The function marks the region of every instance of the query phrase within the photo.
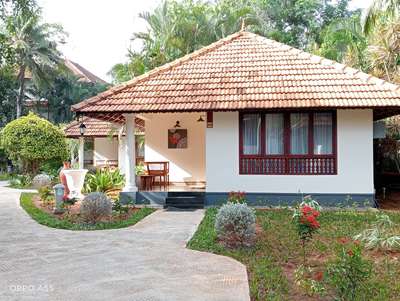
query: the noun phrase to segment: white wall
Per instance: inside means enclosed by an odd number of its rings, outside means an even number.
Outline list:
[[[95,138],[94,141],[94,165],[100,164],[104,164],[103,160],[118,160],[118,139],[114,137],[111,141],[109,138]]]
[[[239,151],[238,112],[222,112],[214,113],[214,128],[207,128],[206,135],[206,176],[207,182],[206,191],[211,192],[224,192],[242,190],[248,192],[293,193],[303,192],[308,193],[374,193],[373,176],[373,110],[338,110],[337,115],[338,175],[291,176],[285,175],[239,175]]]
[[[145,118],[145,161],[170,161],[170,181],[175,182],[184,182],[185,180],[194,181],[205,181],[205,134],[206,122],[196,122],[201,113],[164,113],[160,114],[145,114],[141,115]],[[188,129],[188,147],[185,149],[168,149],[168,129],[173,128],[178,119],[181,125],[181,129]]]

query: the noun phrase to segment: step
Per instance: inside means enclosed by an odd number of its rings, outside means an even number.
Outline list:
[[[177,197],[172,198],[168,197],[167,199],[166,197],[166,204],[204,204],[204,199],[192,197],[181,197],[177,198]]]
[[[186,208],[188,209],[191,208],[204,208],[204,196],[200,195],[181,195],[179,196],[172,196],[174,197],[168,196],[166,199],[164,208],[165,207]]]
[[[168,204],[164,205],[164,208],[169,208],[186,209],[203,209],[204,207],[204,205],[203,204],[199,205],[189,204]]]
[[[205,194],[204,192],[188,191],[171,191],[169,192],[168,193],[168,197],[188,197],[192,196],[204,198]]]

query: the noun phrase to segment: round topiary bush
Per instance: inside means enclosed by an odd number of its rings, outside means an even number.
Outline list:
[[[32,181],[32,185],[34,188],[39,190],[41,188],[46,187],[50,187],[51,185],[51,180],[50,176],[49,176],[45,174],[39,174],[35,176]]]
[[[59,160],[61,166],[62,160],[68,158],[68,153],[65,136],[62,130],[45,119],[39,117],[32,113],[12,121],[5,126],[1,133],[1,143],[8,157],[17,165],[22,163],[23,171],[32,174],[37,174],[39,168],[44,162],[54,160]]]
[[[110,199],[103,193],[99,192],[94,192],[87,195],[83,200],[80,207],[80,213],[84,220],[84,221],[89,223],[94,224],[98,222],[102,219],[110,217],[112,213],[112,203]]]
[[[229,247],[234,248],[245,246],[250,246],[254,243],[256,234],[255,225],[256,217],[253,209],[249,208],[246,204],[234,203],[229,202],[220,208],[216,216],[215,227],[218,237],[223,244]]]

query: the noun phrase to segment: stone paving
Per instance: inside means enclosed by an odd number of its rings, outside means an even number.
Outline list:
[[[230,258],[185,249],[186,243],[194,233],[204,214],[204,210],[190,211],[169,211],[159,210],[132,227],[123,229],[85,232],[54,229],[39,225],[29,217],[19,205],[20,191],[4,187],[4,183],[0,187],[0,300],[66,300],[70,301],[111,300],[152,301],[187,301],[191,300],[208,301],[241,301],[250,300],[245,266]]]

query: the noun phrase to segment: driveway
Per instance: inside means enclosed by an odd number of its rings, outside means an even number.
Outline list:
[[[204,214],[202,210],[190,212],[180,211],[166,211],[160,210],[152,214],[134,226],[124,229],[86,232],[52,229],[38,224],[30,218],[18,204],[20,191],[0,186],[0,300],[66,300],[70,301],[80,300],[85,301],[98,300],[163,301],[215,300],[228,301],[240,301],[249,300],[249,293],[246,270],[243,265],[232,259],[207,253],[192,251],[185,248],[186,243],[194,233]]]

